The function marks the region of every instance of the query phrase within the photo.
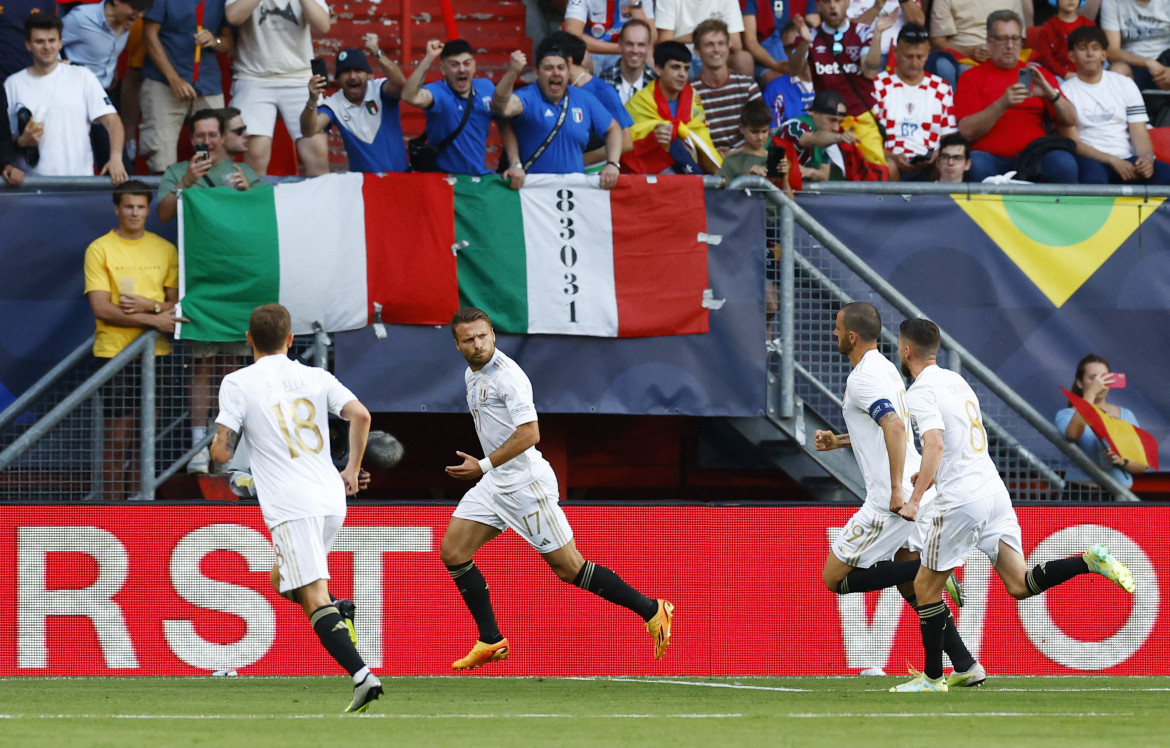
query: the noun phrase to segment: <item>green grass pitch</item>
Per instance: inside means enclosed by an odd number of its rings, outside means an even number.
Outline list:
[[[984,687],[941,694],[890,694],[886,690],[906,677],[824,678],[506,678],[464,677],[384,678],[385,695],[363,715],[342,715],[352,688],[347,678],[0,678],[0,744],[27,746],[269,746],[334,745],[509,746],[690,745],[705,746],[884,746],[888,745],[1139,746],[1170,744],[1170,677],[991,678]]]

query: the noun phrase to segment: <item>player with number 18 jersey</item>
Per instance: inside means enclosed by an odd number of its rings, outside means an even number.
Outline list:
[[[329,446],[328,413],[338,415],[344,406],[357,398],[329,372],[319,368],[306,366],[283,355],[268,355],[224,378],[220,390],[220,411],[216,422],[238,433],[244,431],[250,448],[252,473],[265,522],[269,529],[289,520],[312,516],[344,516],[346,512],[344,483],[331,458]]]

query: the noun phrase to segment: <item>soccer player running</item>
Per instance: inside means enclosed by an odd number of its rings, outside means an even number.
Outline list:
[[[290,313],[278,303],[259,306],[251,314],[246,340],[253,348],[255,363],[227,375],[220,386],[218,428],[210,448],[212,458],[221,464],[230,461],[242,432],[247,431],[253,477],[264,520],[272,538],[276,561],[269,579],[278,593],[302,606],[324,648],[353,677],[354,693],[346,712],[363,712],[382,692],[381,683],[358,654],[348,626],[329,593],[327,555],[346,515],[345,495],[358,492],[361,460],[365,450],[371,418],[365,406],[329,372],[293,361],[287,354],[292,341]],[[349,455],[347,465],[339,474],[330,457],[328,430],[329,411],[349,422]]]
[[[841,594],[871,591],[897,585],[906,602],[916,610],[922,599],[916,599],[913,584],[919,567],[918,554],[925,525],[905,522],[897,515],[911,486],[909,478],[919,469],[920,456],[914,447],[904,397],[904,383],[895,366],[876,349],[882,327],[878,309],[865,301],[846,304],[836,315],[834,331],[840,353],[848,357],[853,368],[847,380],[842,412],[849,433],[839,434],[817,429],[813,442],[819,451],[851,447],[867,486],[865,502],[836,538],[826,560],[822,579],[829,590]],[[944,646],[956,669],[955,684],[976,685],[985,679],[985,673],[967,649],[954,625],[950,627]],[[961,590],[955,580],[944,577],[943,582],[958,605],[962,605]],[[924,522],[933,493],[925,495]]]
[[[976,547],[988,557],[1010,595],[1020,600],[1039,594],[1078,575],[1091,572],[1098,573],[1132,593],[1135,585],[1130,571],[1101,544],[1094,545],[1082,555],[1039,564],[1028,571],[1024,560],[1020,528],[1006,487],[988,453],[988,441],[977,396],[960,374],[938,367],[936,357],[940,342],[939,328],[928,319],[908,319],[901,324],[898,345],[903,372],[915,380],[906,394],[907,407],[923,445],[922,465],[910,497],[899,513],[906,519],[915,520],[928,487],[937,482],[937,496],[919,570],[914,583],[925,656],[924,671],[910,681],[889,689],[894,692],[947,692],[949,683],[942,678],[942,644],[946,629],[954,627],[940,595],[946,579]]]
[[[531,384],[519,365],[495,347],[495,334],[487,313],[469,306],[456,312],[450,324],[457,347],[468,363],[465,379],[467,401],[485,458],[479,459],[457,450],[461,464],[446,467],[447,474],[460,480],[479,480],[463,497],[455,511],[441,543],[441,557],[478,627],[478,639],[468,654],[451,665],[455,670],[467,670],[507,658],[510,649],[496,622],[485,578],[473,561],[474,552],[510,527],[523,537],[543,558],[560,579],[641,615],[653,640],[655,659],[661,659],[669,643],[674,606],[669,601],[652,599],[641,594],[608,568],[585,560],[576,548],[571,529],[558,502],[559,494],[555,474],[536,447],[540,437]]]

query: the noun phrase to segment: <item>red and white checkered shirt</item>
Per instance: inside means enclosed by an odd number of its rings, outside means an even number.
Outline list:
[[[883,70],[874,81],[874,115],[886,132],[885,148],[895,154],[926,155],[936,148],[941,137],[957,129],[953,106],[953,93],[949,84],[937,76],[927,73],[917,86],[908,85],[892,72]]]

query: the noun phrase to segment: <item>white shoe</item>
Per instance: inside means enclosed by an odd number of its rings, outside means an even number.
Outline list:
[[[355,713],[365,711],[372,702],[380,697],[383,691],[380,681],[374,674],[370,673],[359,684],[355,685],[353,698],[351,703],[345,711],[347,713]]]
[[[188,474],[208,474],[210,470],[210,465],[211,461],[208,448],[204,448],[195,454],[188,463],[186,470]]]
[[[974,666],[969,670],[964,672],[954,671],[946,678],[947,683],[949,687],[974,687],[982,685],[987,676],[985,670],[977,661]]]

